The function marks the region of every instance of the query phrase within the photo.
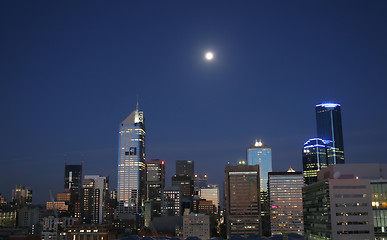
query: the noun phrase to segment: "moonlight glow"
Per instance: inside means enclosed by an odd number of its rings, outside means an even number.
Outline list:
[[[211,52],[206,52],[205,57],[206,60],[209,61],[213,60],[214,56],[215,55]]]

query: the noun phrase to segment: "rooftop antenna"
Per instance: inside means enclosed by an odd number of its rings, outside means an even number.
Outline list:
[[[84,163],[84,154],[82,152],[81,157],[81,165],[85,164]]]

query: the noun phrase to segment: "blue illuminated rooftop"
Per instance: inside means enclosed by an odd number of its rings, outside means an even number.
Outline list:
[[[333,108],[340,106],[342,105],[335,103],[322,103],[317,105],[316,106],[316,107],[320,107]]]

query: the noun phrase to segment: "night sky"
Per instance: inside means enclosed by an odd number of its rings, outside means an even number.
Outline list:
[[[249,1],[0,1],[0,14],[0,193],[10,199],[12,190],[17,183],[31,186],[34,192],[33,203],[43,203],[49,199],[49,188],[54,194],[63,188],[65,153],[69,164],[78,164],[84,159],[84,174],[98,174],[110,177],[111,189],[117,187],[118,125],[135,109],[137,98],[146,119],[146,159],[159,158],[166,161],[168,183],[175,168],[175,160],[188,159],[194,160],[196,173],[209,173],[209,182],[221,184],[226,163],[246,159],[246,149],[259,139],[272,148],[274,171],[286,171],[290,165],[296,170],[302,171],[302,148],[305,141],[316,136],[315,104],[323,102],[341,103],[346,163],[387,163],[387,82],[387,1]],[[215,61],[209,62],[203,59],[204,53],[208,50],[214,51]]]

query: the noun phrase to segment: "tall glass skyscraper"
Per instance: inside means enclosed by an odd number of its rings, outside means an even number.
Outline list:
[[[121,123],[119,132],[118,171],[118,184],[117,199],[119,203],[118,212],[118,217],[121,219],[128,219],[133,218],[141,213],[141,207],[145,197],[145,178],[145,122],[143,112],[138,110],[138,103],[136,109]]]
[[[256,140],[255,144],[249,148],[247,150],[247,164],[250,165],[257,165],[258,163],[260,170],[260,180],[261,192],[263,191],[267,192],[268,174],[270,172],[272,172],[272,159],[271,148],[270,148],[263,144],[261,140],[258,141]]]
[[[326,140],[332,140],[329,144],[332,149],[332,153],[328,158],[328,165],[337,164],[344,164],[344,149],[342,128],[341,111],[341,105],[334,103],[324,103],[316,105],[317,134],[317,137]]]
[[[317,172],[324,168],[329,164],[327,164],[328,152],[332,153],[331,152],[331,148],[326,144],[332,141],[327,141],[320,138],[313,138],[308,140],[308,141],[304,143],[303,152],[303,169],[305,184],[309,185],[312,183],[317,182]]]

